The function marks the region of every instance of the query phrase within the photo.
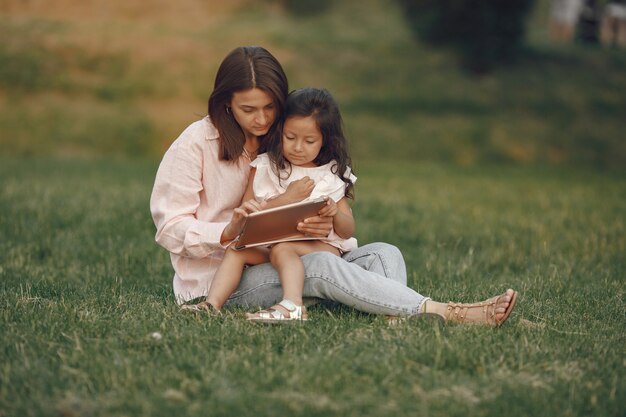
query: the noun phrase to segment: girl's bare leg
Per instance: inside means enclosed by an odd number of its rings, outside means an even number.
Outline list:
[[[330,252],[340,257],[340,251],[335,247],[324,242],[315,240],[316,241],[307,241],[285,242],[274,245],[271,249],[270,254],[270,261],[278,272],[283,292],[283,298],[291,301],[299,306],[303,304],[302,298],[304,283],[304,267],[300,257],[313,252]]]
[[[241,279],[242,273],[245,265],[256,265],[268,262],[269,258],[269,251],[265,248],[253,248],[237,251],[229,248],[226,252],[223,260],[213,279],[206,301],[213,306],[216,310],[220,310],[226,301],[238,286]]]

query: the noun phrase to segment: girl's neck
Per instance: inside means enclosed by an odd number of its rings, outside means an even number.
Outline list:
[[[291,166],[296,166],[302,168],[315,168],[320,166],[320,165],[314,162],[312,162],[302,165],[298,165],[288,160],[287,160]]]

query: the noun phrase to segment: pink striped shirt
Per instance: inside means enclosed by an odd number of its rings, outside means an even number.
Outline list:
[[[157,243],[169,251],[175,273],[173,281],[174,294],[179,303],[198,297],[207,295],[212,279],[222,260],[225,248],[220,243],[221,234],[231,218],[234,209],[240,205],[247,183],[250,170],[249,161],[244,155],[237,162],[221,161],[218,157],[218,133],[209,118],[205,117],[186,128],[165,153],[157,172],[150,202],[151,213],[157,229],[155,238]]]

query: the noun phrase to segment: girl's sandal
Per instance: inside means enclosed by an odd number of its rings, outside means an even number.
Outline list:
[[[304,305],[299,306],[287,299],[284,299],[276,305],[268,309],[264,309],[260,310],[255,313],[247,313],[246,317],[248,321],[252,322],[270,324],[281,324],[281,323],[298,321],[303,322],[308,320],[308,314]]]
[[[508,319],[515,305],[518,293],[514,291],[505,314],[501,318],[496,318],[495,311],[499,301],[506,293],[478,303],[467,304],[450,302],[448,303],[445,315],[445,320],[460,323],[466,323],[485,324],[494,327],[499,327]]]
[[[215,307],[206,300],[205,300],[195,304],[186,304],[181,306],[180,309],[182,311],[188,311],[196,313],[206,312],[209,316],[216,317],[221,316],[221,311],[216,309]]]

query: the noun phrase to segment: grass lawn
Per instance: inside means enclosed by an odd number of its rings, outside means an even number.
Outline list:
[[[349,416],[413,415],[432,416],[625,415],[625,313],[624,307],[626,182],[623,175],[544,168],[540,169],[493,167],[464,169],[442,165],[383,162],[358,165],[357,201],[354,206],[360,243],[381,239],[399,245],[406,257],[411,286],[436,299],[470,301],[485,298],[510,286],[522,292],[512,319],[499,330],[415,322],[391,328],[380,318],[340,308],[312,308],[312,321],[303,326],[267,327],[250,325],[241,318],[242,311],[229,311],[224,321],[180,314],[171,295],[171,269],[166,252],[153,242],[154,229],[147,204],[156,167],[153,162],[45,158],[0,157],[0,407],[0,416],[113,416],[231,415],[236,416],[330,415]]]

